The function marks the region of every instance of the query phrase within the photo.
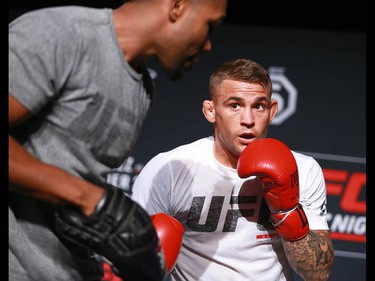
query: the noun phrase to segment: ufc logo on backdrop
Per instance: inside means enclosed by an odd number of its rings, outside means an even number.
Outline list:
[[[298,91],[288,78],[285,73],[286,73],[286,68],[277,66],[270,66],[268,69],[273,86],[272,98],[278,101],[278,113],[272,121],[271,125],[280,125],[291,116],[295,113],[297,106]]]
[[[327,195],[331,197],[329,199],[332,201],[338,201],[339,212],[328,212],[328,219],[330,226],[332,239],[341,240],[366,243],[366,202],[364,197],[366,185],[366,172],[352,172],[347,170],[329,169],[325,169],[323,169],[327,187]]]

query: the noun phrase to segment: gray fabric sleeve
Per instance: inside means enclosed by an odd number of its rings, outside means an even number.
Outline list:
[[[40,12],[38,17],[32,17],[32,13],[21,16],[9,24],[9,92],[33,113],[37,112],[49,101],[56,98],[55,96],[60,93],[59,89],[63,86],[66,80],[74,67],[75,56],[79,51],[79,43],[72,44],[71,42],[80,42],[78,34],[74,30],[74,26],[69,25],[69,31],[66,24],[61,24],[58,19],[53,17],[53,13]]]

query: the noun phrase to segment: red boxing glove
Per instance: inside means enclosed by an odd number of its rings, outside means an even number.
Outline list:
[[[171,272],[175,265],[182,245],[182,239],[184,231],[184,228],[180,222],[176,219],[164,213],[158,213],[151,216],[152,222],[155,228],[161,244],[163,251],[164,256],[166,263],[166,269],[168,274]]]
[[[237,169],[238,175],[242,178],[253,176],[257,176],[262,181],[263,187],[263,195],[271,212],[271,218],[273,221],[274,225],[280,236],[288,240],[293,241],[304,238],[309,233],[309,226],[307,218],[303,209],[299,202],[299,182],[297,165],[294,156],[288,147],[280,141],[272,138],[263,138],[265,139],[256,140],[251,143],[244,149],[239,158],[237,165]]]

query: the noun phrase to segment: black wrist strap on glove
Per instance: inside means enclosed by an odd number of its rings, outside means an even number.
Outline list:
[[[61,207],[56,214],[56,230],[63,238],[75,243],[89,248],[98,254],[104,257],[112,264],[114,272],[121,277],[124,281],[143,280],[158,281],[163,280],[166,273],[165,261],[161,249],[160,242],[152,223],[151,219],[147,213],[140,205],[124,194],[122,190],[110,185],[106,185],[104,194],[97,205],[93,214],[89,217],[84,216],[80,210],[73,206],[69,206]]]

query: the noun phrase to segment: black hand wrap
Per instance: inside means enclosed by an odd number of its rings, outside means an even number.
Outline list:
[[[71,206],[66,206],[60,209],[56,214],[56,228],[59,234],[64,238],[72,242],[87,247],[108,260],[112,264],[114,272],[120,276],[124,281],[142,280],[159,281],[165,277],[166,272],[165,261],[162,253],[159,239],[153,225],[150,217],[142,207],[124,194],[121,189],[111,186],[107,186],[103,196],[100,200],[93,214],[89,217],[84,216],[82,212],[76,208]]]

